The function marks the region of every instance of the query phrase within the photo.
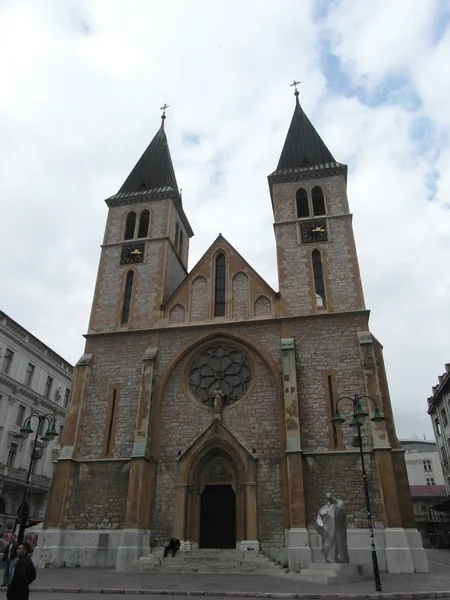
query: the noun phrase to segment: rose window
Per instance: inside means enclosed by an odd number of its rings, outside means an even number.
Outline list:
[[[207,405],[212,399],[218,386],[223,394],[223,401],[224,405],[232,403],[243,397],[249,388],[251,380],[251,370],[245,355],[235,348],[222,344],[211,347],[197,355],[190,369],[189,382],[191,390],[196,399]]]

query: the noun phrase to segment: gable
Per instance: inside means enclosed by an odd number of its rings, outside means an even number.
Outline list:
[[[164,322],[169,325],[176,324],[234,321],[274,317],[278,315],[278,295],[247,262],[221,234],[219,236],[169,299],[164,306]],[[220,284],[223,288],[223,294],[217,296],[219,302],[223,301],[224,307],[221,315],[216,317],[216,275],[217,259],[221,253],[225,259],[225,275]]]

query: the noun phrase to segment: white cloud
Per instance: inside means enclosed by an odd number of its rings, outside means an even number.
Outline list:
[[[166,129],[186,211],[196,234],[191,243],[191,266],[221,231],[269,282],[277,289],[276,261],[270,200],[266,178],[277,163],[294,107],[290,80],[300,77],[302,105],[338,161],[349,163],[349,191],[367,306],[372,310],[372,329],[383,344],[399,434],[431,432],[424,401],[448,357],[450,278],[446,261],[450,247],[449,119],[446,99],[450,90],[450,76],[445,67],[450,50],[450,30],[445,31],[435,45],[433,34],[439,3],[428,0],[413,5],[406,0],[357,3],[341,0],[328,4],[326,18],[316,19],[317,4],[311,1],[180,1],[110,0],[15,0],[0,5],[0,53],[4,57],[0,90],[0,187],[2,251],[2,309],[73,362],[83,350],[82,332],[86,331],[106,215],[103,199],[116,192],[159,126],[159,105],[170,104]],[[385,101],[369,107],[347,90],[331,89],[324,72],[320,41],[326,37],[353,87],[371,95],[385,85]],[[411,136],[417,118],[427,118],[436,129],[426,149]],[[427,180],[437,175],[437,197],[428,203]],[[200,146],[183,145],[185,134],[198,135]],[[220,186],[212,185],[215,172],[220,172]],[[411,101],[411,89],[420,102]]]

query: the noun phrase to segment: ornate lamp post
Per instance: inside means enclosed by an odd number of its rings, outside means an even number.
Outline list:
[[[29,512],[27,500],[31,475],[34,462],[37,458],[36,453],[36,447],[42,423],[45,421],[47,422],[47,430],[45,434],[41,436],[41,441],[44,446],[47,446],[49,442],[53,440],[58,434],[55,428],[55,417],[51,414],[41,415],[34,411],[26,420],[20,431],[21,437],[26,438],[34,432],[31,426],[31,420],[34,418],[38,420],[38,425],[35,436],[24,490],[21,503],[19,509],[19,515],[20,525],[17,539],[20,544],[23,540],[24,532],[26,528]]]
[[[364,423],[365,419],[368,415],[361,406],[361,399],[366,399],[373,403],[375,407],[374,415],[370,420],[376,424],[385,420],[384,416],[379,411],[376,401],[369,396],[355,394],[354,398],[347,396],[340,397],[336,404],[335,414],[331,420],[338,429],[341,429],[342,425],[345,421],[341,416],[338,409],[339,403],[343,400],[348,400],[352,403],[353,409],[353,417],[350,426],[356,428],[362,468],[363,482],[368,522],[370,534],[370,540],[374,577],[376,591],[382,591],[379,570],[378,562],[375,545],[373,527],[373,517],[371,511],[370,498],[364,459],[363,446],[361,431],[361,427]]]

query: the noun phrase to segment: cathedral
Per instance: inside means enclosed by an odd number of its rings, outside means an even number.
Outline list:
[[[427,561],[415,523],[402,449],[396,435],[381,345],[369,330],[369,312],[365,306],[347,194],[347,165],[337,162],[303,111],[296,91],[293,115],[276,169],[268,176],[269,198],[272,206],[278,270],[278,291],[273,289],[220,233],[190,272],[187,268],[192,227],[181,198],[165,130],[165,113],[158,131],[117,193],[107,199],[108,212],[85,349],[75,368],[62,446],[55,465],[43,529],[34,556],[41,567],[103,566],[124,570],[175,535],[181,542],[182,553],[201,548],[230,549],[261,553],[297,571],[320,559],[320,540],[313,523],[329,491],[346,503],[350,563],[371,563],[367,516],[359,451],[351,422],[352,406],[341,403],[338,408],[348,422],[340,431],[332,421],[339,397],[360,394],[374,398],[385,419],[382,423],[367,419],[363,427],[364,453],[380,570],[391,572],[427,572]],[[363,403],[363,408],[373,417],[374,405]]]

